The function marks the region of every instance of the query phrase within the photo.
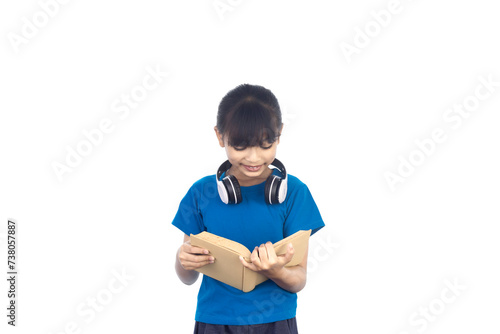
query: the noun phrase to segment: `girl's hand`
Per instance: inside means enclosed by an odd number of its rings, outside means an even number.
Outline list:
[[[285,265],[291,261],[294,253],[293,245],[289,243],[286,254],[281,255],[277,255],[271,242],[268,242],[255,248],[250,257],[251,263],[248,262],[240,256],[241,263],[247,268],[260,273],[269,278],[279,277]]]
[[[208,250],[197,247],[191,245],[189,240],[182,244],[178,251],[178,258],[181,265],[185,270],[193,270],[214,262],[214,257],[210,255]]]

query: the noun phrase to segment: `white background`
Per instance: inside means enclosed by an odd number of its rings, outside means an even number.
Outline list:
[[[500,82],[498,33],[500,22],[492,1],[400,1],[399,9],[378,32],[372,11],[385,10],[391,1],[234,1],[220,18],[211,1],[68,1],[44,22],[40,1],[26,0],[0,4],[1,36],[0,89],[0,238],[3,278],[6,272],[6,227],[8,217],[18,221],[18,327],[6,326],[7,281],[0,283],[2,333],[54,333],[87,333],[192,333],[199,280],[194,286],[183,286],[173,271],[175,253],[182,240],[182,233],[170,224],[180,200],[194,181],[214,172],[226,157],[213,132],[218,103],[226,92],[241,83],[261,84],[276,93],[284,112],[285,126],[277,154],[289,171],[308,185],[328,226],[311,239],[309,276],[306,288],[300,292],[297,317],[300,333],[492,333],[500,330],[498,243],[500,162],[498,158],[500,87],[495,90],[455,129],[442,118],[447,109],[473,95],[480,84],[479,76]],[[68,147],[75,149],[85,138],[83,132],[97,128],[103,119],[110,119],[114,126],[81,162],[59,180],[51,165],[65,162]],[[383,173],[397,173],[401,157],[408,159],[418,148],[414,141],[428,139],[436,128],[442,129],[447,137],[392,191]],[[124,120],[113,111],[112,103],[141,84],[148,67],[170,73]],[[92,320],[76,311],[96,296],[107,302]],[[116,294],[107,291],[116,271],[132,277]],[[24,25],[38,18],[40,27],[16,47],[11,36],[30,32]],[[356,37],[359,48],[348,60],[341,50],[342,42],[354,45]],[[461,285],[458,296],[447,290],[447,281]],[[372,28],[369,44],[358,33],[368,26]],[[430,310],[428,320],[417,313]]]

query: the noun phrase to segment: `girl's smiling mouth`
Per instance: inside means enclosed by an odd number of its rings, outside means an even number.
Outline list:
[[[245,168],[246,169],[251,172],[256,172],[260,170],[262,166],[263,165],[255,166],[243,165]]]

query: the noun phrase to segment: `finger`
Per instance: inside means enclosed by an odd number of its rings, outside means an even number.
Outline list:
[[[207,249],[199,248],[201,247],[192,246],[189,244],[185,244],[185,250],[187,253],[194,254],[209,254],[209,252]]]
[[[212,263],[208,262],[204,262],[200,263],[187,263],[183,265],[182,265],[185,270],[197,270],[207,265],[209,265]]]
[[[214,257],[210,256],[206,256],[192,255],[187,254],[181,257],[181,265],[186,269],[197,269],[204,266],[215,262],[215,261]]]
[[[270,262],[274,262],[276,260],[277,256],[273,245],[271,242],[267,242],[265,245],[266,252],[267,254],[267,258],[268,258]]]
[[[252,253],[250,258],[252,263],[253,264],[258,267],[260,267],[261,263],[259,251],[259,247],[255,247],[254,251]]]
[[[193,263],[197,263],[214,261],[215,260],[213,256],[209,254],[210,255],[202,255],[194,254],[181,250],[179,253],[179,259],[181,262],[188,263],[188,262]]]
[[[210,262],[214,262],[215,260],[215,258],[213,256],[209,255],[195,255],[187,254],[186,256],[186,260],[193,263],[199,263]]]
[[[269,255],[267,249],[266,244],[261,244],[259,248],[258,247],[259,254],[259,258],[262,260],[260,261],[265,261],[269,260]]]
[[[292,244],[288,244],[287,251],[286,253],[279,256],[278,257],[283,264],[284,265],[290,262],[292,259],[295,251]]]
[[[247,262],[242,256],[239,256],[240,261],[243,265],[245,267],[251,270],[256,271],[257,269],[257,267],[252,263]]]

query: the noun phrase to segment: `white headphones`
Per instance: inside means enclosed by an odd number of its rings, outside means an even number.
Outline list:
[[[232,167],[231,163],[227,159],[219,168],[217,172],[216,177],[219,195],[222,201],[226,204],[238,204],[242,202],[242,198],[240,186],[236,178],[232,175],[225,176],[222,180],[220,179],[223,173],[227,172]],[[265,186],[265,200],[267,204],[280,204],[285,200],[287,192],[287,174],[284,165],[276,158],[271,164],[279,170],[283,176],[283,178],[276,175],[272,174],[267,178]]]

